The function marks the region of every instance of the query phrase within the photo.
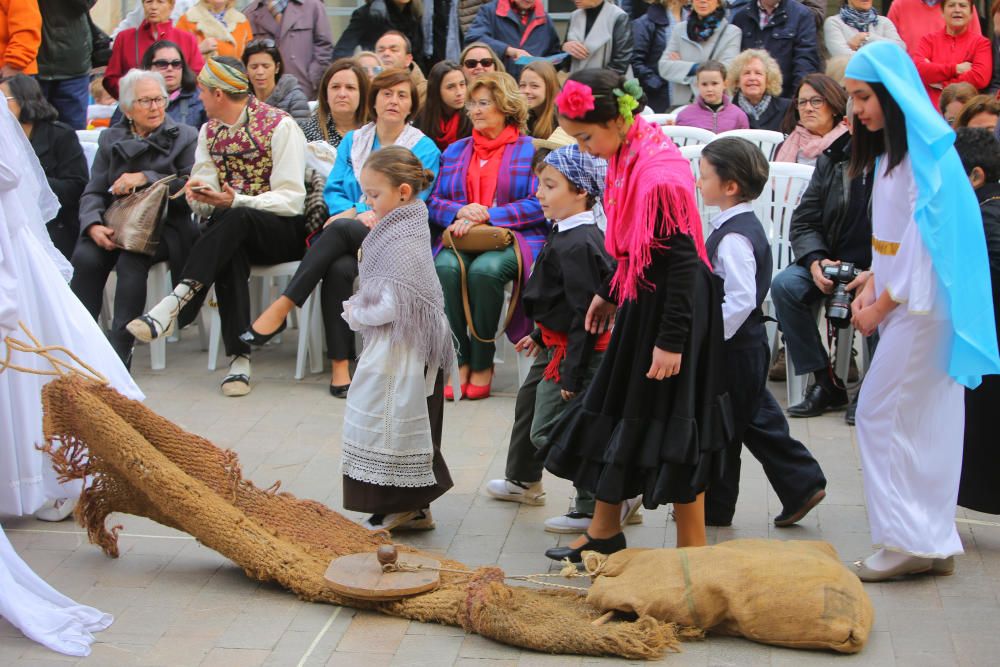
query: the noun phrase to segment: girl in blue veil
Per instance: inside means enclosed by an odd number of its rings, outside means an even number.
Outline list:
[[[855,124],[850,169],[852,177],[864,172],[875,174],[872,199],[873,253],[872,275],[853,303],[853,325],[866,336],[878,329],[881,341],[859,396],[857,427],[869,519],[876,552],[856,565],[859,576],[865,581],[882,581],[909,574],[950,574],[954,568],[953,556],[963,551],[954,520],[961,469],[964,422],[964,386],[977,387],[981,375],[1000,372],[984,233],[977,201],[953,146],[954,133],[930,103],[911,59],[897,45],[880,41],[860,49],[847,66],[845,86],[853,102]]]

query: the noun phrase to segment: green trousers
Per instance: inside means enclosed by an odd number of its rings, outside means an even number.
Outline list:
[[[462,259],[466,268],[472,321],[479,337],[489,339],[495,337],[504,300],[504,286],[517,277],[517,259],[513,246],[501,251],[492,251],[476,255],[462,253]],[[435,258],[435,267],[443,289],[446,313],[453,333],[458,342],[458,364],[463,365],[470,364],[472,372],[492,368],[496,345],[476,340],[470,336],[463,307],[461,284],[461,270],[454,251],[444,247]]]

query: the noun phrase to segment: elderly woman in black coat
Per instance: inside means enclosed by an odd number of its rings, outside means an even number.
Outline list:
[[[187,125],[177,123],[165,113],[168,97],[163,77],[159,73],[135,69],[121,78],[119,103],[125,114],[125,120],[101,133],[90,180],[80,202],[79,220],[82,234],[72,258],[74,274],[71,284],[73,291],[96,319],[100,313],[104,287],[111,270],[118,272],[113,315],[109,339],[126,366],[130,364],[134,339],[124,326],[143,312],[146,299],[146,278],[150,266],[161,261],[169,261],[173,278],[178,278],[198,232],[184,197],[170,201],[156,254],[152,257],[118,248],[113,231],[105,224],[104,215],[113,201],[166,176],[178,176],[169,184],[172,193],[181,189],[194,163],[198,131]]]
[[[88,181],[88,171],[87,162],[75,131],[68,125],[57,121],[58,112],[46,99],[34,78],[19,73],[0,84],[0,89],[6,97],[8,106],[13,114],[19,121],[37,156],[51,188],[59,200],[60,210],[54,219],[47,222],[48,233],[55,247],[69,260],[72,256],[79,234],[78,210],[80,197]]]

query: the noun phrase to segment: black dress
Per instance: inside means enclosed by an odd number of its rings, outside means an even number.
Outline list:
[[[691,502],[720,474],[725,446],[731,436],[731,418],[725,385],[720,281],[700,258],[690,237],[679,233],[666,240],[668,248],[654,252],[645,276],[655,289],[640,290],[637,299],[620,307],[609,346],[597,374],[584,395],[573,402],[553,430],[544,465],[553,474],[572,481],[577,487],[593,492],[598,500],[613,504],[642,494],[645,507],[652,509],[662,504]],[[646,378],[654,346],[683,355],[679,375],[659,381]]]
[[[990,514],[1000,514],[1000,451],[997,447],[996,414],[1000,406],[1000,375],[990,375],[982,377],[982,383],[976,390],[965,390],[965,429],[964,452],[958,504],[966,508]],[[1000,185],[990,184],[979,189],[976,193],[980,200],[990,263],[994,312],[998,333],[1000,337]]]

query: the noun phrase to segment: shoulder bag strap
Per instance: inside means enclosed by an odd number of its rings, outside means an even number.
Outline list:
[[[517,272],[514,282],[514,286],[503,326],[497,333],[495,337],[488,339],[481,337],[475,329],[469,299],[467,272],[461,253],[455,248],[451,240],[450,230],[445,230],[443,238],[443,242],[446,247],[450,247],[455,254],[460,268],[460,273],[462,300],[465,319],[471,336],[476,340],[483,343],[494,343],[506,330],[512,321],[517,304],[520,297],[521,281],[523,270],[523,259],[517,238],[512,232],[507,231],[514,238],[512,243],[517,261]]]

